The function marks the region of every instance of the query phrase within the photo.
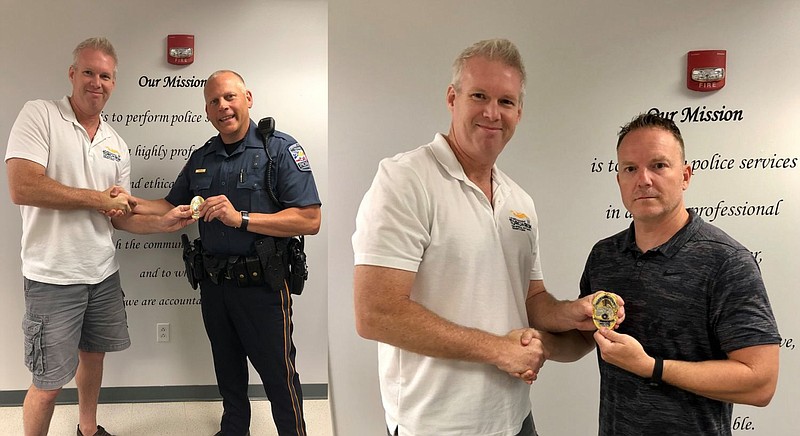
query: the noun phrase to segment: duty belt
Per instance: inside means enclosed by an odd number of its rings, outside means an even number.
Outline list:
[[[207,279],[218,285],[225,280],[234,281],[239,287],[266,286],[275,291],[287,287],[290,292],[297,295],[301,294],[308,276],[303,237],[281,238],[265,237],[254,242],[255,255],[247,256],[215,256],[205,251],[199,238],[189,242],[187,234],[181,235],[183,246],[183,258],[186,268],[186,276],[192,288],[196,289],[201,281]]]
[[[262,286],[266,283],[264,279],[263,269],[258,256],[237,256],[221,257],[203,254],[203,265],[205,269],[206,275],[212,283],[219,285],[225,280],[229,280],[233,281],[240,287]]]

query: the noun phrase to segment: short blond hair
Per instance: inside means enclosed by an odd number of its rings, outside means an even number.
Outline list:
[[[85,49],[92,49],[100,51],[113,59],[114,63],[114,73],[116,76],[118,62],[118,58],[115,49],[109,40],[104,37],[90,37],[78,44],[73,51],[73,67],[77,68],[78,55]]]
[[[506,65],[516,69],[520,73],[521,79],[521,93],[520,98],[524,97],[525,92],[526,76],[524,64],[520,53],[515,44],[506,39],[498,38],[479,41],[463,50],[454,61],[453,66],[453,72],[451,85],[459,93],[461,89],[461,78],[466,61],[473,57],[481,57],[491,60],[501,61]]]

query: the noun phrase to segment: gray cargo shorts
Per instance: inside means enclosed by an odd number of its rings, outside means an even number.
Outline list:
[[[124,350],[130,346],[130,341],[119,273],[116,272],[98,284],[57,285],[38,282],[25,278],[24,285],[26,311],[22,323],[24,335],[24,360],[33,377],[33,385],[40,389],[49,390],[61,388],[75,376],[79,359],[78,354],[79,350],[90,352],[108,352]]]

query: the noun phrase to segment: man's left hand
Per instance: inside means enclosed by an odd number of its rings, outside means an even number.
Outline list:
[[[594,333],[594,338],[598,346],[601,357],[606,362],[642,377],[647,378],[652,375],[653,365],[654,359],[645,352],[641,343],[630,335],[621,334],[606,328],[602,328]]]
[[[205,200],[199,209],[201,217],[207,222],[217,219],[227,226],[237,228],[241,225],[241,213],[235,209],[229,200],[224,194],[218,196],[210,197]]]

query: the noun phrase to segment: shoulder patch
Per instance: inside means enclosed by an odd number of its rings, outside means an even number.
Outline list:
[[[300,171],[311,171],[310,164],[306,155],[302,147],[298,142],[288,147],[288,151],[290,152],[295,163]]]

